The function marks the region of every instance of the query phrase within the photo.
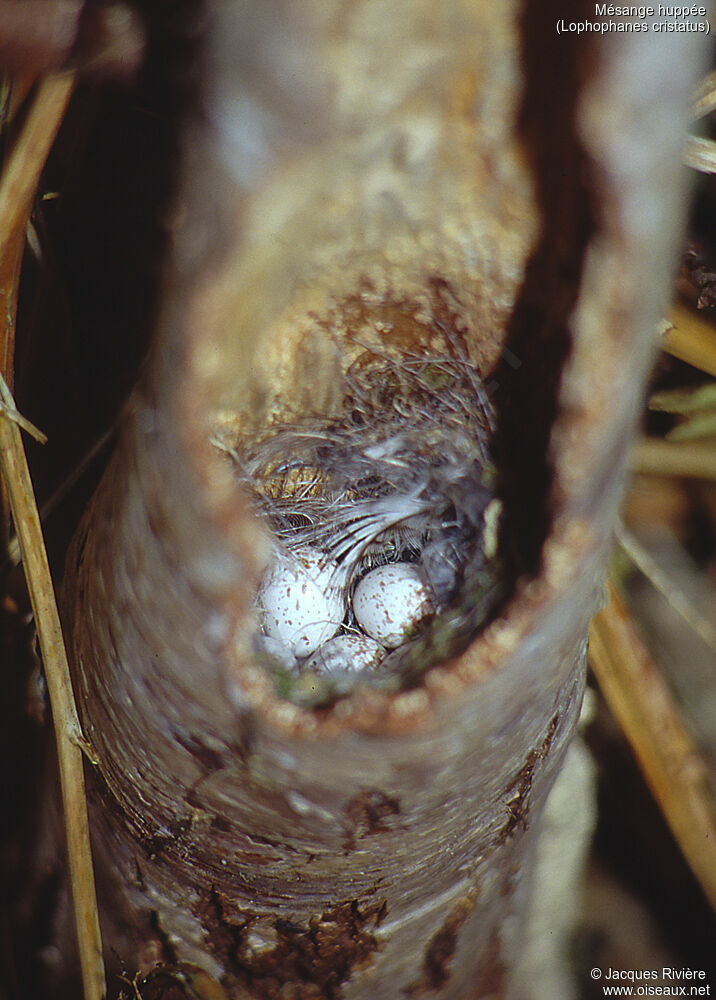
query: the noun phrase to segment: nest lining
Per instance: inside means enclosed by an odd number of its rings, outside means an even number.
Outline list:
[[[374,567],[388,563],[418,564],[434,609],[398,648],[386,653],[376,668],[360,673],[360,681],[392,690],[416,684],[429,666],[458,652],[491,616],[506,593],[511,572],[501,540],[499,483],[490,448],[495,429],[494,409],[473,364],[463,356],[388,355],[367,347],[351,364],[344,377],[341,407],[331,417],[284,412],[258,436],[215,433],[214,444],[230,458],[239,483],[250,497],[255,510],[272,531],[277,557],[308,550],[321,553],[332,570],[331,584],[345,591],[348,611],[339,631],[359,633],[350,599],[358,583]],[[256,650],[276,679],[279,693],[297,701],[319,705],[348,692],[356,681],[356,671],[338,670],[320,678],[310,659],[296,662],[259,634]]]

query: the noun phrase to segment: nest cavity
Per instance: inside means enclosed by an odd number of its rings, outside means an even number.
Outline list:
[[[340,632],[358,633],[350,599],[358,583],[372,568],[389,562],[418,564],[434,610],[399,648],[386,653],[377,667],[361,674],[361,681],[395,689],[419,682],[425,668],[458,652],[490,618],[505,593],[510,573],[502,536],[498,478],[490,450],[496,424],[493,407],[474,366],[466,358],[407,356],[397,359],[365,349],[345,373],[341,404],[331,416],[282,413],[257,437],[217,432],[214,443],[231,459],[238,480],[274,537],[277,557],[306,550],[320,552],[332,569],[332,585],[345,589],[347,613]],[[299,682],[306,664],[284,657],[259,635],[258,648],[268,655],[269,667],[284,679],[282,694],[317,702],[344,692],[355,680],[355,671],[337,670],[318,684],[312,659],[308,661],[310,682]]]

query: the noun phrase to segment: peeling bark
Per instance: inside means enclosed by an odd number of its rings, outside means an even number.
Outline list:
[[[174,250],[152,363],[125,418],[121,440],[69,556],[64,601],[69,646],[83,727],[100,761],[90,776],[93,830],[103,884],[105,938],[132,971],[150,957],[199,965],[236,997],[357,998],[509,996],[539,815],[574,729],[582,697],[587,626],[599,594],[641,390],[655,348],[656,288],[667,288],[685,192],[679,162],[687,92],[700,54],[697,39],[611,37],[587,62],[572,41],[552,35],[554,19],[544,5],[480,4],[365,3],[304,3],[297,16],[276,3],[251,16],[217,3],[204,105],[213,125],[190,128],[184,188],[174,223]],[[219,410],[244,410],[259,426],[290,397],[293,408],[327,408],[350,363],[349,334],[379,338],[389,350],[433,352],[447,332],[460,337],[497,403],[506,503],[525,571],[499,616],[457,657],[433,666],[416,687],[392,695],[362,686],[330,708],[309,711],[280,698],[251,652],[252,600],[267,558],[265,538],[207,440]],[[560,58],[564,77],[544,73],[545,62]],[[219,219],[219,251],[208,252]]]

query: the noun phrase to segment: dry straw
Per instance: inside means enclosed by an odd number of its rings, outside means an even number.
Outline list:
[[[0,413],[0,463],[22,556],[49,691],[57,745],[72,891],[85,998],[89,1000],[101,1000],[106,991],[104,967],[90,845],[83,768],[83,754],[88,748],[82,737],[71,686],[68,665],[38,513],[19,429],[28,425],[18,414],[4,377],[0,379],[2,406]],[[18,263],[17,269],[5,285],[4,314],[7,318],[0,345],[0,358],[5,374],[12,370],[14,327],[20,259],[28,220],[40,175],[73,89],[73,75],[53,76],[41,82],[22,131],[5,166],[0,183],[0,261]]]

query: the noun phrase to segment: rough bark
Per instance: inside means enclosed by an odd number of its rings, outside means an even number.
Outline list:
[[[157,957],[197,963],[239,997],[509,997],[539,815],[574,728],[582,697],[587,623],[597,603],[629,445],[678,232],[684,185],[679,162],[686,96],[699,55],[695,41],[658,35],[611,37],[589,59],[571,39],[556,37],[551,9],[539,5],[364,2],[301,4],[299,26],[278,3],[251,17],[217,4],[205,100],[212,127],[192,129],[164,309],[151,366],[125,418],[121,441],[70,553],[65,580],[66,627],[81,718],[100,762],[89,777],[97,864],[105,884],[103,920],[107,939],[131,970]],[[248,405],[258,426],[289,393],[294,407],[328,406],[349,361],[347,332],[375,333],[378,321],[387,346],[431,352],[449,330],[460,336],[497,402],[505,497],[525,571],[501,613],[461,656],[432,667],[418,687],[392,695],[361,687],[330,709],[308,711],[279,698],[251,653],[251,603],[267,554],[264,538],[208,441],[214,414]],[[206,249],[220,218],[221,250],[207,263]],[[559,59],[561,75],[544,71]]]

